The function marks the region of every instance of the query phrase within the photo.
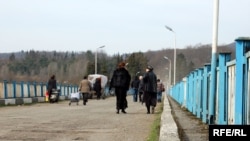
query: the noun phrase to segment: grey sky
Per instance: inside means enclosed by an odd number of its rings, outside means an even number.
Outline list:
[[[118,53],[129,53],[141,51],[144,52],[150,50],[160,50],[164,48],[173,48],[174,42],[174,34],[166,29],[165,25],[171,27],[176,33],[176,44],[177,48],[183,48],[190,45],[194,46],[198,44],[212,44],[212,38],[213,8],[214,0],[0,0],[0,52],[12,52],[33,50],[46,51],[85,51],[90,50],[95,51],[99,46],[106,45],[101,50],[111,55]],[[231,43],[237,38],[242,36],[246,37],[250,37],[250,0],[220,0],[219,19],[219,28],[218,41],[219,45]]]

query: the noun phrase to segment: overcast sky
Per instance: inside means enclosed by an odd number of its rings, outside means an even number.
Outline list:
[[[140,51],[144,52],[150,50],[160,50],[164,48],[174,48],[174,38],[176,34],[176,48],[184,48],[188,46],[194,46],[198,44],[212,44],[212,33],[214,5],[214,0],[0,0],[0,53],[35,50],[40,51],[88,51],[86,50],[96,51],[98,47],[105,45],[105,47],[99,50],[103,51],[110,55],[136,52]],[[233,42],[237,37],[250,37],[250,0],[219,0],[219,25],[218,44],[228,44]],[[165,24],[175,30],[175,34],[166,29]]]

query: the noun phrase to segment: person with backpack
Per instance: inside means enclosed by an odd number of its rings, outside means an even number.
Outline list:
[[[126,98],[128,89],[129,89],[131,78],[130,74],[129,73],[125,67],[125,63],[123,62],[122,62],[118,64],[118,68],[114,71],[111,80],[109,90],[114,87],[115,88],[116,100],[116,108],[117,112],[115,113],[119,114],[120,109],[121,111],[121,112],[125,114],[126,113],[125,109],[127,108],[127,102]]]
[[[131,84],[131,88],[132,88],[134,93],[133,94],[133,101],[136,102],[137,102],[138,96],[138,90],[140,81],[138,77],[139,76],[135,76],[135,77]]]

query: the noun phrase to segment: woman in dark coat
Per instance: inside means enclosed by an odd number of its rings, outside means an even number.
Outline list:
[[[129,73],[125,67],[125,63],[124,62],[120,62],[122,63],[119,63],[118,67],[113,73],[113,75],[111,79],[109,90],[113,87],[115,88],[116,100],[116,104],[117,114],[119,114],[119,110],[123,111],[122,112],[122,113],[126,113],[125,109],[127,108],[127,102],[126,98],[128,89],[129,89],[131,78],[130,74]]]
[[[98,101],[99,100],[101,96],[101,89],[102,91],[101,84],[101,78],[96,78],[96,80],[94,84],[94,90],[96,93]]]
[[[146,69],[146,73],[145,73],[143,78],[144,88],[144,96],[143,98],[146,105],[147,110],[147,114],[151,113],[150,112],[150,105],[152,107],[152,111],[151,112],[154,113],[155,108],[157,101],[157,78],[154,72],[153,73],[153,68],[152,66],[148,66]]]
[[[56,81],[55,76],[56,75],[52,75],[49,80],[48,83],[47,92],[48,90],[49,97],[49,102],[52,103],[51,99],[50,98],[51,98],[52,90],[53,89],[57,89]]]

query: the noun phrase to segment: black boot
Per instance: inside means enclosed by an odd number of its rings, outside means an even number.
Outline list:
[[[119,110],[118,108],[116,113],[119,114]]]
[[[147,106],[147,114],[150,114],[150,108],[151,107]]]
[[[123,108],[122,111],[122,113],[126,114],[126,112]]]

